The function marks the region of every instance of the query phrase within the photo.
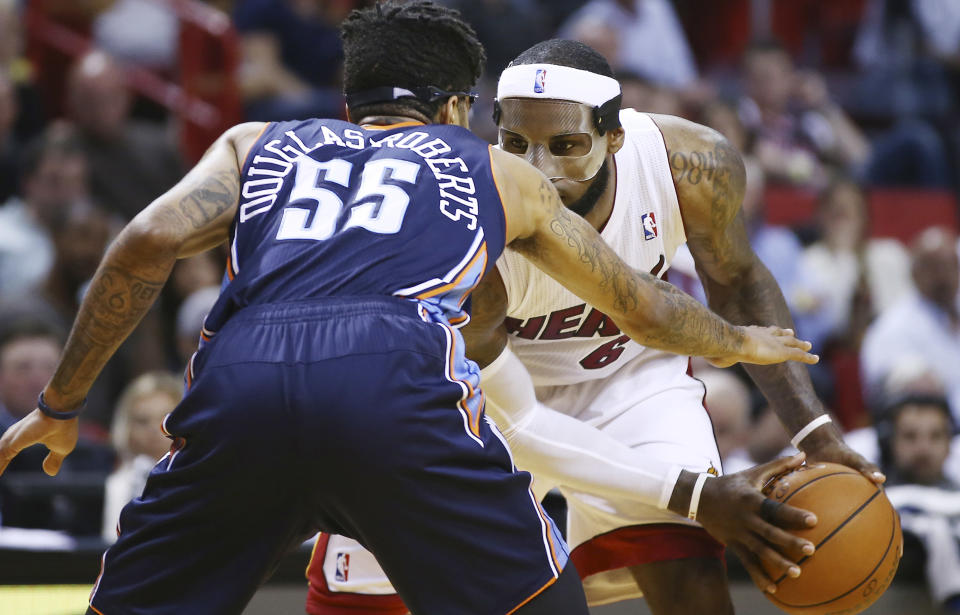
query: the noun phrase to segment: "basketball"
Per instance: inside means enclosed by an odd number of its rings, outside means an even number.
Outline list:
[[[764,494],[773,500],[813,512],[819,520],[813,528],[794,531],[795,535],[805,538],[816,546],[815,554],[799,559],[801,575],[794,579],[766,568],[767,573],[776,583],[777,593],[765,595],[785,612],[800,615],[851,615],[863,611],[880,597],[890,584],[897,570],[903,547],[899,518],[883,490],[853,469],[832,462],[807,465],[773,479],[763,489]]]

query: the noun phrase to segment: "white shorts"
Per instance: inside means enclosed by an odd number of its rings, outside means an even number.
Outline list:
[[[711,421],[703,404],[704,385],[687,374],[687,358],[666,355],[659,366],[635,359],[608,378],[573,385],[537,387],[537,397],[550,408],[578,417],[633,448],[642,448],[695,473],[722,470]],[[695,557],[722,557],[722,546],[695,523],[665,510],[565,488],[550,476],[538,475],[535,481],[535,493],[542,495],[555,486],[567,499],[567,537],[572,560],[580,574],[591,606],[641,597],[642,593],[628,568],[639,564]],[[320,570],[330,591],[380,595],[394,592],[371,554],[350,539],[332,536],[321,561],[312,561],[308,572],[312,585],[318,585]],[[359,611],[332,608],[308,610],[315,615],[340,615]],[[345,556],[349,558],[349,574],[337,573],[337,561],[343,562]],[[322,556],[318,547],[314,560]]]

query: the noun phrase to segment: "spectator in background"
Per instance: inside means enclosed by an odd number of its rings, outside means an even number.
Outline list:
[[[19,143],[14,133],[14,126],[18,113],[18,105],[14,86],[4,69],[0,68],[0,203],[4,203],[18,192],[18,170],[17,159],[19,155]]]
[[[43,136],[32,142],[20,153],[22,169],[21,183],[23,198],[11,197],[0,209],[0,296],[9,299],[34,291],[45,281],[54,263],[55,251],[50,229],[72,204],[83,202],[89,197],[88,164],[82,149],[65,125],[52,125]]]
[[[797,322],[797,327],[819,352],[831,341],[856,351],[867,326],[876,315],[887,309],[910,289],[909,258],[903,246],[894,239],[868,238],[869,222],[865,194],[860,186],[849,177],[841,177],[834,180],[821,194],[818,205],[817,222],[820,239],[805,250],[800,259],[797,282],[791,301]]]
[[[655,84],[681,88],[692,86],[697,78],[697,70],[683,30],[669,0],[590,0],[564,23],[559,32],[561,38],[579,40],[594,47],[608,58],[616,71],[626,70],[645,77]],[[591,36],[590,31],[604,32],[602,36]]]
[[[341,117],[345,109],[340,86],[343,55],[337,25],[345,15],[342,4],[321,0],[237,0],[233,16],[235,24],[241,35],[242,55],[240,85],[246,104],[246,119],[264,121],[302,119],[317,117]]]
[[[0,338],[0,433],[36,408],[37,396],[52,376],[61,350],[64,336],[62,331],[53,323],[23,319],[13,324],[4,324],[3,338]]]
[[[109,543],[116,541],[118,524],[122,507],[133,498],[141,494],[148,475],[159,459],[169,452],[171,441],[163,432],[161,426],[165,416],[173,410],[182,398],[182,379],[167,372],[151,372],[138,377],[127,386],[118,401],[111,430],[111,441],[121,464],[106,479],[102,537]]]
[[[617,78],[620,83],[623,98],[621,108],[632,108],[642,112],[668,115],[685,116],[683,102],[680,92],[672,87],[655,84],[639,75],[626,71],[622,71],[617,73]]]
[[[863,113],[881,117],[910,116],[943,117],[951,108],[951,96],[947,66],[960,66],[960,4],[952,0],[870,0],[864,12],[854,47],[854,56],[863,73],[858,105]]]
[[[15,422],[35,409],[39,393],[53,375],[64,340],[63,330],[55,323],[35,318],[24,317],[14,321],[2,323],[0,334],[0,435]],[[23,452],[13,461],[0,481],[0,524],[10,527],[65,530],[75,533],[98,534],[99,522],[92,527],[87,503],[75,500],[62,493],[51,495],[48,489],[41,494],[33,493],[21,484],[32,476],[40,476],[42,464],[47,452],[44,447],[34,447]],[[82,434],[74,453],[80,452],[79,456],[64,463],[65,479],[69,482],[69,474],[75,472],[102,472],[105,477],[113,463],[112,451],[89,440]],[[20,488],[12,488],[19,481]]]
[[[208,287],[219,287],[224,276],[225,250],[222,256],[215,251],[199,254],[189,258],[177,261],[171,274],[170,280],[162,290],[158,306],[163,329],[163,336],[166,343],[167,368],[177,372],[184,368],[185,362],[196,349],[199,338],[199,325],[195,330],[190,344],[191,348],[184,358],[184,343],[180,339],[179,324],[180,312],[184,302],[195,292]]]
[[[179,23],[176,15],[169,3],[152,0],[115,0],[96,17],[92,25],[93,37],[96,46],[121,61],[135,63],[154,69],[171,73],[176,69]]]
[[[31,64],[23,55],[24,34],[23,29],[24,21],[21,16],[17,0],[0,0],[0,73],[4,73],[14,89],[18,111],[13,131],[19,143],[24,143],[35,137],[43,130],[44,122],[43,105],[34,83],[34,70]]]
[[[774,181],[821,188],[827,181],[826,164],[836,164],[849,173],[857,170],[869,159],[870,144],[840,107],[831,101],[823,78],[817,72],[796,72],[791,57],[784,47],[775,41],[760,41],[751,45],[745,55],[743,64],[746,97],[741,100],[739,112],[743,122],[756,136],[754,151],[769,178]]]
[[[68,83],[68,104],[70,116],[75,122],[90,165],[92,192],[96,199],[107,211],[120,217],[126,222],[181,178],[183,171],[182,162],[174,143],[163,129],[148,123],[130,120],[131,99],[123,71],[110,56],[103,52],[94,51],[80,58],[71,71]]]
[[[72,322],[76,315],[87,285],[95,272],[110,239],[110,225],[107,215],[103,210],[87,201],[77,201],[67,206],[51,222],[50,229],[55,250],[54,262],[41,293],[46,302],[58,312],[66,328]]]
[[[945,613],[960,614],[960,487],[946,478],[944,471],[955,429],[947,399],[938,396],[910,395],[891,400],[878,426],[884,471],[888,477],[885,492],[898,511],[904,532],[917,536],[924,552],[918,559],[925,560],[926,579],[932,596]],[[907,551],[913,543],[908,540],[905,544],[905,560],[913,556]]]
[[[867,395],[875,399],[882,399],[884,383],[900,359],[913,355],[925,357],[946,388],[946,393],[955,421],[960,417],[960,299],[957,294],[960,287],[960,263],[958,259],[956,234],[944,227],[933,227],[921,233],[911,247],[911,273],[916,292],[910,293],[880,315],[867,331],[861,350],[861,366]]]

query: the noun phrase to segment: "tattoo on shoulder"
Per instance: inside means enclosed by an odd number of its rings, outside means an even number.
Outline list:
[[[694,186],[709,185],[711,202],[711,221],[716,228],[722,228],[739,208],[745,188],[745,173],[741,156],[727,140],[720,138],[711,149],[671,152],[670,163],[676,183]]]
[[[213,220],[236,203],[239,195],[239,174],[236,168],[207,177],[197,186],[190,191],[178,204],[177,209],[186,219],[194,229],[199,229]]]

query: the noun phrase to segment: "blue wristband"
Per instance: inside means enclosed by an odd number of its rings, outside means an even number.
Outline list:
[[[85,407],[86,405],[86,398],[81,402],[80,406],[73,410],[68,412],[61,412],[55,410],[46,404],[44,397],[42,390],[38,398],[38,407],[42,413],[51,418],[59,420],[67,420],[76,418]]]

